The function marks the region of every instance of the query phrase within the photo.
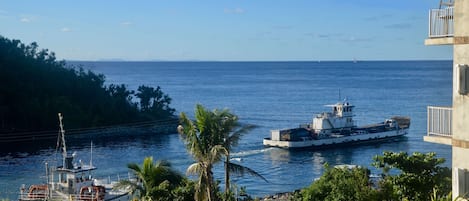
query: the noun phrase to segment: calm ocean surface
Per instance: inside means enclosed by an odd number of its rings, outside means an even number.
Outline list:
[[[332,165],[341,164],[354,164],[368,166],[372,163],[372,157],[385,151],[426,152],[437,151],[437,156],[447,158],[446,166],[451,166],[451,150],[449,146],[428,143],[421,140],[426,131],[426,109],[427,105],[444,106],[451,106],[452,74],[452,61],[376,61],[374,62],[245,62],[72,62],[92,71],[106,75],[106,84],[124,84],[135,90],[139,85],[160,86],[173,100],[171,105],[179,112],[185,112],[193,116],[195,104],[200,103],[209,108],[228,108],[240,117],[241,122],[260,126],[243,137],[233,155],[234,161],[255,170],[268,179],[269,183],[249,177],[234,177],[233,181],[238,186],[246,186],[249,194],[261,196],[278,192],[292,191],[309,185],[313,179],[320,176],[325,162]],[[314,114],[329,110],[323,105],[336,103],[339,99],[339,89],[342,99],[346,97],[355,107],[355,119],[358,125],[379,122],[393,115],[411,116],[411,127],[408,135],[401,139],[383,143],[314,151],[289,151],[280,149],[263,147],[262,139],[269,136],[270,129],[295,127],[302,123],[309,123]],[[131,162],[141,163],[146,156],[169,160],[177,170],[183,173],[193,160],[187,153],[178,135],[172,135],[123,137],[94,142],[93,155],[93,164],[98,167],[96,176],[127,175],[126,165]],[[55,147],[26,152],[21,150],[0,153],[0,198],[16,199],[18,190],[22,184],[40,183],[45,181],[45,172],[44,163],[55,159]],[[90,159],[89,141],[85,142],[68,142],[69,150],[77,151],[77,157],[86,162]],[[223,171],[221,163],[214,171],[217,178],[222,181]]]

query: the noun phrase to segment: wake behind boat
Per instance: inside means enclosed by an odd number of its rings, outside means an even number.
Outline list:
[[[263,143],[266,146],[292,149],[299,148],[320,148],[344,144],[355,144],[364,142],[375,141],[403,136],[407,134],[410,126],[410,117],[395,116],[382,122],[375,124],[357,127],[353,118],[353,112],[354,106],[346,101],[344,101],[328,106],[332,108],[332,112],[325,112],[317,115],[310,124],[301,125],[297,128],[277,130],[271,130],[271,138],[264,138]]]

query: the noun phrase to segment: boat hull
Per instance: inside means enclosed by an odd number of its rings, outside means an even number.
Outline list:
[[[333,137],[322,139],[315,139],[299,141],[289,141],[275,140],[271,140],[271,138],[264,138],[263,142],[264,146],[284,148],[287,149],[307,149],[305,148],[317,149],[341,145],[348,145],[359,144],[363,143],[380,141],[393,138],[399,137],[407,134],[409,129],[405,129],[400,129],[374,133],[361,134],[342,136]]]

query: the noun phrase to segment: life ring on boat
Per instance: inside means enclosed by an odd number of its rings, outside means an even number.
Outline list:
[[[103,201],[105,197],[105,187],[103,186],[84,186],[80,188],[80,200],[85,201]]]
[[[31,185],[28,192],[28,196],[29,198],[40,199],[45,199],[47,197],[48,193],[48,186],[45,184],[41,185]]]

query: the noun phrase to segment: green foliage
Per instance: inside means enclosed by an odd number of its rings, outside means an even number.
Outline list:
[[[195,188],[195,182],[192,181],[186,178],[183,180],[183,184],[175,188],[172,193],[173,195],[173,200],[176,201],[192,201],[194,200]]]
[[[451,190],[451,169],[439,166],[444,163],[445,159],[435,157],[435,152],[423,154],[417,152],[410,155],[404,152],[397,153],[391,152],[384,152],[383,156],[375,156],[373,165],[378,168],[382,168],[384,177],[382,186],[386,186],[388,191],[392,185],[392,194],[398,198],[398,200],[430,200],[435,190],[444,195],[447,195]],[[396,176],[389,173],[391,169],[396,169],[400,171]]]
[[[431,196],[431,201],[452,201],[452,192],[449,193],[445,195],[440,195],[437,189],[435,189],[434,187],[433,192]],[[459,198],[455,199],[458,200],[458,199]]]
[[[369,170],[361,167],[350,168],[331,168],[326,165],[324,173],[319,180],[315,181],[311,186],[306,188],[301,191],[301,198],[295,196],[294,199],[307,201],[312,200],[339,201],[358,200],[373,200],[376,194],[376,190],[372,188],[369,179]]]
[[[133,172],[137,179],[138,180],[122,180],[114,187],[118,189],[128,188],[132,194],[138,195],[140,200],[164,201],[175,200],[176,198],[179,200],[187,200],[188,195],[194,191],[190,189],[194,186],[185,178],[177,172],[171,168],[171,164],[165,161],[160,161],[153,163],[153,157],[147,157],[141,166],[134,163],[128,164],[128,168]]]
[[[67,65],[65,61],[57,61],[54,53],[46,49],[39,50],[38,44],[34,42],[28,45],[23,44],[18,40],[11,40],[0,36],[0,132],[7,132],[41,130],[56,130],[56,116],[59,111],[67,116],[65,124],[69,128],[76,128],[109,125],[142,121],[172,118],[174,111],[169,105],[171,101],[168,95],[164,94],[158,86],[156,89],[140,85],[139,89],[149,89],[149,100],[141,106],[142,110],[132,100],[134,96],[147,98],[146,91],[140,91],[136,94],[126,89],[125,85],[110,85],[106,88],[104,75],[86,71],[83,68]],[[152,104],[147,106],[144,104]]]
[[[196,162],[187,169],[187,173],[194,174],[199,176],[196,186],[196,200],[217,200],[217,198],[224,198],[224,200],[234,199],[234,195],[229,191],[229,172],[233,172],[242,175],[246,173],[252,175],[265,179],[256,172],[246,167],[229,162],[229,153],[232,147],[236,145],[240,137],[254,127],[250,125],[241,126],[238,122],[238,117],[226,109],[210,111],[198,104],[195,113],[196,120],[193,121],[188,118],[185,113],[181,113],[180,118],[181,126],[178,127],[178,131],[180,132],[188,150],[193,156]],[[218,185],[214,183],[212,169],[214,164],[221,161],[224,155],[225,161],[225,181],[226,187],[224,195],[217,195],[217,189]]]
[[[244,186],[238,188],[236,184],[232,184],[231,186],[230,184],[230,190],[228,191],[222,192],[218,192],[219,195],[218,196],[224,201],[249,201],[253,200],[253,198],[247,194],[246,187]]]
[[[373,165],[383,171],[382,177],[377,186],[373,188],[369,175],[369,170],[362,168],[345,169],[343,168],[331,168],[326,164],[324,173],[319,180],[315,181],[311,186],[304,189],[299,193],[294,193],[290,200],[364,200],[397,201],[409,200],[416,201],[428,201],[426,200],[438,201],[451,200],[451,172],[449,168],[439,166],[446,161],[442,158],[436,158],[434,153],[421,154],[417,152],[410,155],[404,152],[397,153],[391,152],[384,152],[383,155],[375,156]]]
[[[196,184],[195,200],[201,201],[204,200],[218,200],[217,191],[217,186],[215,183],[212,169],[214,164],[222,160],[222,156],[226,153],[226,149],[221,145],[219,143],[223,136],[218,135],[217,128],[220,120],[214,113],[207,110],[201,105],[197,105],[195,113],[196,117],[196,121],[194,122],[187,117],[185,113],[181,113],[180,118],[181,125],[178,129],[186,145],[188,151],[194,158],[196,162],[188,167],[187,172],[189,174],[198,175],[198,180]]]
[[[140,99],[140,108],[142,112],[149,115],[155,117],[167,117],[173,115],[175,110],[168,105],[171,103],[171,98],[167,95],[163,93],[163,92],[159,86],[155,89],[155,88],[142,85],[138,87],[137,91],[139,91],[134,95]]]

